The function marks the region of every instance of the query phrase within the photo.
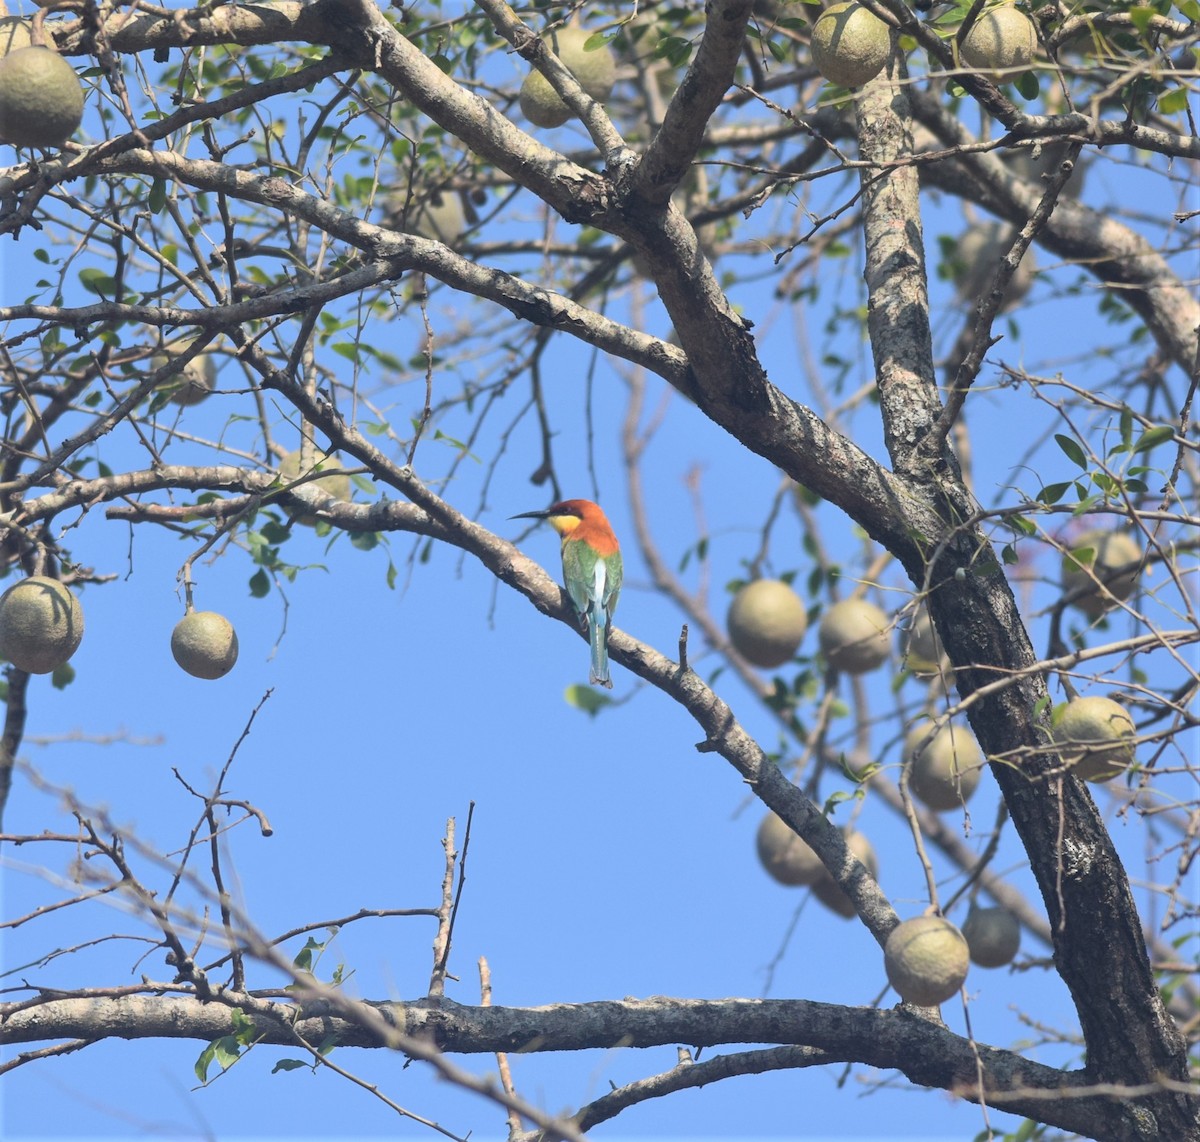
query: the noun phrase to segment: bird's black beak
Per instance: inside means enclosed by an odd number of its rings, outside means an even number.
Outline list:
[[[550,510],[541,510],[517,514],[508,518],[515,519],[523,518],[544,519],[549,518]]]

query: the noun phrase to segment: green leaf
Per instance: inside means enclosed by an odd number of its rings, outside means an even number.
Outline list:
[[[235,1036],[224,1036],[214,1042],[216,1060],[223,1070],[228,1069],[240,1057],[242,1046]]]
[[[1065,482],[1044,486],[1038,494],[1036,498],[1040,502],[1050,505],[1058,502],[1067,491],[1071,489],[1073,481]]]
[[[1087,463],[1085,455],[1078,442],[1071,438],[1061,434],[1056,434],[1055,439],[1063,453],[1078,466],[1083,469],[1087,469]]]
[[[1181,86],[1166,92],[1158,97],[1157,106],[1160,113],[1164,115],[1173,115],[1186,110],[1188,103],[1188,94],[1186,89]],[[1137,10],[1132,8],[1130,15]]]
[[[313,966],[313,953],[323,951],[326,943],[320,942],[310,936],[303,947],[297,954],[293,961],[293,966],[302,971],[311,971]]]
[[[1139,4],[1128,8],[1127,13],[1131,22],[1143,35],[1148,31],[1152,18],[1156,14],[1152,8]]]
[[[351,544],[356,548],[360,550],[367,551],[371,550],[378,545],[380,541],[380,535],[376,532],[368,532],[364,531],[351,533],[350,540]]]
[[[264,569],[260,568],[251,578],[249,582],[250,593],[252,597],[261,598],[269,594],[271,586],[270,578]]]
[[[76,672],[72,666],[68,663],[62,663],[54,669],[51,678],[52,685],[55,689],[62,690],[66,688],[76,677]]]
[[[1168,440],[1172,439],[1174,435],[1174,427],[1169,425],[1159,425],[1145,431],[1132,448],[1133,452],[1147,451]]]
[[[80,271],[79,276],[80,283],[85,289],[102,297],[112,297],[116,291],[116,283],[114,278],[104,271],[94,268],[85,268]]]
[[[161,213],[166,206],[167,188],[166,180],[157,176],[152,182],[148,198],[148,205],[151,212],[155,214]]]
[[[291,537],[291,530],[280,522],[273,520],[267,520],[260,529],[261,536],[267,544],[280,544]]]
[[[1133,417],[1132,412],[1128,406],[1123,406],[1119,421],[1121,441],[1127,447],[1132,445]]]
[[[857,789],[851,792],[838,790],[831,794],[822,807],[822,813],[827,819],[832,817],[834,811],[838,805],[848,800],[861,800],[863,796],[863,789]]]
[[[234,1028],[234,1035],[230,1037],[244,1045],[252,1043],[257,1036],[258,1032],[252,1019],[240,1008],[234,1006],[231,1010],[231,1021]]]
[[[614,704],[613,700],[592,687],[576,684],[566,688],[564,695],[567,704],[583,711],[594,717],[604,707]]]
[[[281,1059],[276,1062],[270,1073],[272,1074],[291,1071],[304,1068],[310,1068],[311,1064],[301,1060],[295,1059]]]
[[[1019,557],[1013,544],[1005,544],[1002,550],[1002,560],[1007,565],[1011,565],[1015,564],[1019,561]]]
[[[654,54],[657,58],[666,59],[671,66],[680,67],[686,64],[690,57],[693,49],[690,41],[684,38],[673,36],[665,36],[657,43]]]
[[[1037,99],[1040,93],[1040,86],[1038,77],[1036,73],[1029,71],[1022,74],[1016,78],[1014,85],[1019,93],[1025,100],[1030,101]]]
[[[194,1065],[194,1071],[201,1083],[206,1083],[208,1069],[214,1059],[216,1050],[215,1041],[208,1044],[201,1053]]]

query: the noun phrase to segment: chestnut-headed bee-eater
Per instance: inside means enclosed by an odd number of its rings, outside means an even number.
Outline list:
[[[607,649],[608,630],[623,579],[623,564],[618,541],[605,515],[597,504],[584,499],[572,499],[556,503],[546,510],[524,513],[510,518],[546,519],[560,536],[564,581],[566,589],[586,629],[591,649],[590,682],[611,688]]]

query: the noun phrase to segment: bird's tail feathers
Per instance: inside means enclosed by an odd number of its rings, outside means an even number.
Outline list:
[[[591,652],[591,682],[611,689],[613,684],[610,677],[607,651],[608,617],[606,611],[601,607],[595,607],[588,614],[588,629]]]

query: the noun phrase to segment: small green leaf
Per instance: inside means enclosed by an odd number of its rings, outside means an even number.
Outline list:
[[[263,525],[260,532],[264,541],[269,544],[280,544],[291,537],[291,530],[280,522],[273,520],[267,520]]]
[[[112,297],[116,290],[116,283],[113,277],[100,269],[92,268],[85,268],[79,272],[80,283],[88,291],[103,297]]]
[[[1136,5],[1128,8],[1127,13],[1130,20],[1141,33],[1145,34],[1149,28],[1151,20],[1156,13],[1148,6]]]
[[[1164,115],[1173,115],[1186,110],[1188,103],[1188,94],[1186,89],[1181,86],[1166,92],[1158,97],[1157,106],[1160,113]],[[1130,14],[1137,10],[1131,9]]]
[[[198,1058],[194,1066],[194,1071],[201,1083],[206,1083],[208,1069],[214,1059],[216,1050],[215,1041],[206,1046]]]
[[[852,792],[837,790],[828,797],[822,808],[822,814],[827,818],[831,818],[836,807],[847,800],[859,800],[862,796],[862,789],[857,789]]]
[[[589,686],[577,684],[566,688],[564,695],[567,704],[583,711],[594,717],[598,712],[606,706],[614,704],[612,699]]]
[[[1002,560],[1007,565],[1011,565],[1015,564],[1019,561],[1019,557],[1013,544],[1005,544],[1002,550]]]
[[[1071,438],[1061,434],[1056,434],[1055,439],[1063,453],[1078,466],[1083,469],[1087,469],[1087,463],[1085,455],[1078,442]]]
[[[76,672],[72,666],[68,663],[62,663],[54,669],[51,677],[51,681],[54,688],[61,690],[65,689],[76,677]]]
[[[1039,79],[1036,73],[1029,71],[1018,76],[1014,85],[1022,97],[1029,102],[1038,98],[1040,91]]]
[[[166,180],[157,176],[152,182],[148,198],[148,205],[151,212],[155,214],[161,213],[166,206],[167,188]]]
[[[250,593],[252,597],[261,598],[269,594],[271,585],[270,579],[265,570],[261,568],[251,577],[249,583]]]
[[[1174,434],[1174,426],[1166,425],[1159,425],[1145,431],[1132,448],[1135,453],[1149,450],[1164,442],[1173,438]]]
[[[240,1056],[242,1047],[237,1038],[233,1036],[224,1036],[214,1042],[216,1060],[224,1071],[235,1063]]]
[[[244,1045],[252,1043],[257,1036],[257,1030],[254,1023],[241,1008],[233,1007],[230,1012],[232,1024],[234,1028],[234,1035],[230,1037]]]
[[[654,54],[657,58],[666,59],[671,66],[680,67],[686,64],[692,53],[693,48],[691,42],[685,38],[673,36],[665,36],[657,43]]]
[[[273,1074],[311,1067],[311,1064],[305,1062],[297,1059],[282,1059],[277,1061],[270,1073]]]
[[[1038,501],[1050,505],[1058,502],[1062,497],[1072,486],[1072,481],[1044,486],[1036,497]]]

